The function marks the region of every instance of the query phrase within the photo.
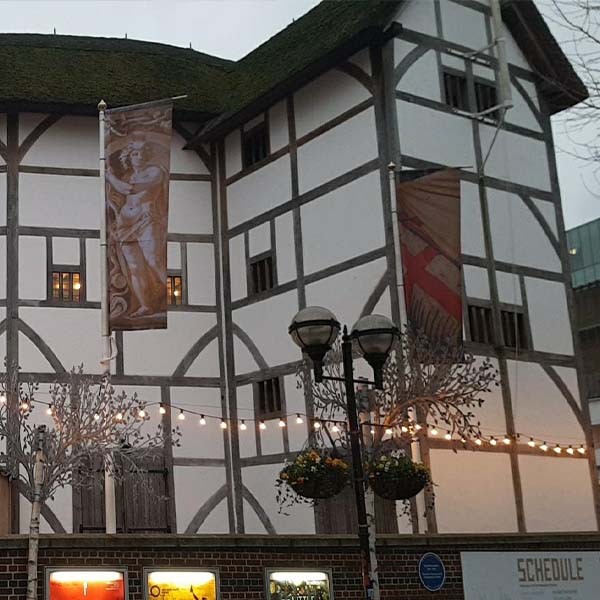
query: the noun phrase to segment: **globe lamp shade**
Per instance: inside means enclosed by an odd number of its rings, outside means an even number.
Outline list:
[[[322,364],[324,356],[328,352],[338,336],[340,329],[340,324],[332,312],[322,307],[313,306],[305,308],[298,312],[293,318],[288,331],[294,342],[310,357],[314,364],[315,378],[317,382],[322,380]]]
[[[356,349],[365,359],[370,364],[374,371],[375,387],[381,390],[383,386],[382,375],[383,366],[393,346],[394,341],[399,334],[399,330],[390,319],[382,315],[372,314],[363,317],[356,322],[352,329],[350,336],[354,343]]]

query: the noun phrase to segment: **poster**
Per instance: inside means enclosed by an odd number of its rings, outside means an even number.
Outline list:
[[[49,573],[48,600],[125,600],[125,584],[124,573],[119,571],[101,571],[65,570],[63,571],[53,571]]]
[[[397,210],[404,279],[404,290],[408,322],[433,341],[440,340],[460,343],[462,339],[462,295],[460,219],[460,183],[459,172],[453,168],[421,171],[405,171],[397,173]]]
[[[270,572],[268,576],[268,600],[331,600],[330,577],[328,573],[317,571],[279,571],[275,572]]]
[[[108,242],[108,283],[111,330],[164,329],[167,325],[167,244],[172,104],[168,101],[127,107],[106,111],[105,128],[106,217]]]
[[[147,571],[147,600],[216,600],[217,594],[216,574],[212,572],[188,570],[179,571],[165,570]]]
[[[461,555],[465,600],[598,600],[600,596],[600,552],[465,552]]]

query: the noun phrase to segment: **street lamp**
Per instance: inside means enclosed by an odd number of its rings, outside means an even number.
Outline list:
[[[355,496],[358,520],[358,531],[365,598],[369,598],[372,585],[370,574],[369,538],[365,498],[364,475],[362,460],[362,438],[359,424],[354,384],[365,384],[364,379],[354,380],[352,346],[354,341],[359,352],[371,366],[374,372],[374,385],[376,389],[383,389],[383,366],[392,347],[394,340],[399,334],[399,330],[387,317],[380,315],[370,315],[360,318],[354,325],[350,334],[344,325],[342,341],[343,377],[323,376],[323,359],[340,333],[340,324],[331,311],[322,307],[308,307],[296,313],[289,327],[289,333],[294,341],[311,359],[313,363],[315,382],[320,383],[325,380],[341,381],[345,384]]]

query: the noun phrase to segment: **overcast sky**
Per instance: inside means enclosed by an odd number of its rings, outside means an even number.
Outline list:
[[[65,1],[45,0],[0,0],[0,32],[15,32],[58,33],[63,34],[123,37],[127,34],[129,38],[167,43],[187,47],[191,44],[194,49],[225,58],[238,59],[317,4],[318,0],[149,0],[69,0]],[[566,226],[571,227],[600,216],[600,199],[592,194],[598,185],[591,176],[589,167],[559,151],[558,161]],[[569,142],[560,129],[555,127],[556,146],[569,147]],[[564,38],[564,33],[550,25],[558,39]],[[544,10],[544,0],[537,0]]]

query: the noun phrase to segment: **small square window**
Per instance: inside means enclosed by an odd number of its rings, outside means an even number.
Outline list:
[[[497,96],[497,91],[495,85],[479,82],[475,82],[475,92],[477,107],[477,112],[481,113],[498,105]],[[491,118],[496,118],[497,116],[496,110],[486,115]]]
[[[242,149],[243,169],[248,168],[266,158],[269,153],[269,145],[267,124],[263,122],[250,130],[242,133]]]
[[[494,343],[494,332],[491,308],[469,304],[468,311],[470,330],[470,337],[472,342],[493,345]]]
[[[258,419],[271,419],[280,417],[282,410],[282,404],[281,383],[278,377],[261,381],[255,384],[255,403]]]
[[[446,104],[456,109],[469,112],[470,110],[468,96],[468,91],[467,80],[465,76],[446,72],[443,73],[444,81],[445,100]]]
[[[505,347],[520,349],[528,349],[529,347],[525,323],[525,316],[522,312],[514,310],[501,310],[501,318],[504,342]]]
[[[167,305],[181,305],[183,301],[183,284],[181,275],[168,275],[167,280]]]
[[[52,271],[52,299],[57,302],[80,302],[82,297],[82,280],[80,272],[60,271]]]
[[[249,273],[250,293],[256,295],[273,288],[275,284],[274,264],[272,255],[271,255],[250,259],[249,266]]]

